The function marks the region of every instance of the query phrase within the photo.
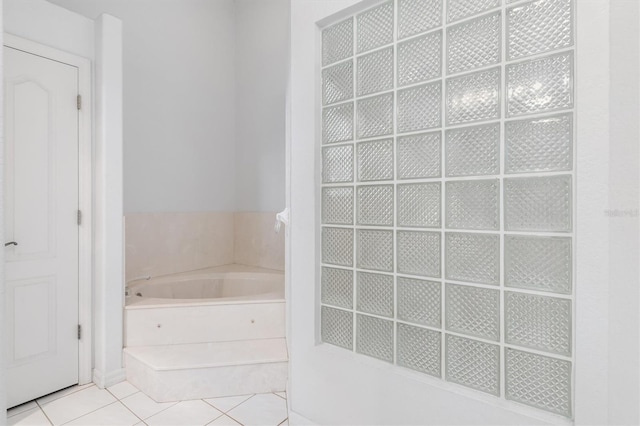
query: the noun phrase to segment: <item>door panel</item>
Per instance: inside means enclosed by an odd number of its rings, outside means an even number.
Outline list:
[[[5,70],[5,241],[18,244],[5,246],[7,310],[7,329],[8,406],[14,406],[78,382],[78,228],[76,220],[78,205],[78,113],[76,103],[78,88],[78,71],[75,67],[4,46]]]

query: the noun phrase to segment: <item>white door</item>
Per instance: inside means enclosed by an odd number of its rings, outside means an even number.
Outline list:
[[[77,221],[78,199],[78,113],[76,100],[78,92],[78,71],[76,67],[4,46],[5,78],[5,175],[5,277],[7,308],[6,349],[8,408],[71,385],[78,383],[78,228]]]

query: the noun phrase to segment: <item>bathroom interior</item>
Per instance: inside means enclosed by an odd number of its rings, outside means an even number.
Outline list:
[[[9,425],[74,425],[503,424],[640,424],[639,277],[640,4],[632,0],[55,0],[1,0],[3,139],[4,282],[0,289],[0,326],[5,369],[0,369],[0,407]],[[59,190],[65,183],[78,188],[71,202],[74,224],[53,221],[66,212]],[[76,130],[65,146],[63,123]],[[70,79],[68,94],[53,76]],[[66,267],[46,272],[52,258]],[[60,255],[70,240],[71,258]]]

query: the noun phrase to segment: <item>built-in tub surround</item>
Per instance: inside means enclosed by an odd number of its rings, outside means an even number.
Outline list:
[[[276,218],[276,213],[268,212],[236,212],[234,224],[235,228],[234,237],[234,262],[238,264],[249,265],[278,270],[284,270],[284,256],[285,232],[283,228],[277,234],[274,230],[274,226]]]

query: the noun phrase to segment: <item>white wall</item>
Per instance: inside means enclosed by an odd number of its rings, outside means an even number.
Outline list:
[[[236,211],[281,211],[285,206],[285,94],[287,78],[289,5],[289,0],[235,0],[236,28],[235,35],[236,53]]]
[[[94,19],[103,12],[113,15],[123,20],[124,68],[124,212],[233,211],[235,206],[235,142],[234,7],[233,0],[52,0],[52,2]]]

